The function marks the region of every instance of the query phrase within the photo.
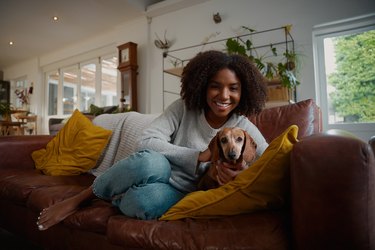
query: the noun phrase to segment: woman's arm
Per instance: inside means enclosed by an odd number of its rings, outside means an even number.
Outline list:
[[[192,165],[194,168],[198,161],[200,150],[179,146],[174,144],[174,137],[180,126],[184,112],[184,105],[182,100],[178,100],[171,105],[144,130],[138,144],[137,150],[148,149],[162,153],[173,165],[181,166]]]

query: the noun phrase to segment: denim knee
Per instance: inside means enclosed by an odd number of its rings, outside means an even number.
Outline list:
[[[166,173],[169,181],[170,173],[170,168],[171,170],[170,164],[167,158],[162,154],[161,153],[150,150],[143,150],[138,152],[131,156],[129,157],[135,157],[135,161],[137,162],[133,165],[135,165],[142,168],[144,172],[149,173],[155,173],[153,174],[160,176],[164,176]]]
[[[112,197],[124,194],[132,185],[141,185],[156,182],[168,183],[170,178],[171,170],[170,163],[163,154],[149,150],[143,150],[133,154],[126,158],[117,162],[110,168],[100,176],[96,178],[93,184],[93,192],[100,198],[107,199],[111,199]]]
[[[119,199],[113,201],[113,204],[119,208],[124,214],[131,217],[145,220],[156,219],[160,217],[172,206],[185,196],[179,191],[169,184],[161,183],[153,183],[142,186],[134,187],[130,188],[126,194]]]

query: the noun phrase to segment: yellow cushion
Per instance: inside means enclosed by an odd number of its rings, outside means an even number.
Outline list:
[[[32,157],[35,163],[36,168],[42,171],[44,174],[53,176],[66,175],[78,175],[87,171],[94,167],[101,153],[108,141],[112,132],[97,126],[93,125],[91,121],[77,110],[75,110],[71,117],[65,125],[51,141],[47,145],[45,149],[41,149],[33,152]]]
[[[252,212],[267,209],[276,209],[280,208],[285,204],[289,187],[289,175],[290,153],[293,146],[297,141],[298,127],[293,125],[272,141],[261,157],[250,167],[237,176],[234,180],[218,188],[205,191],[198,191],[190,193],[167,211],[159,220],[175,220],[183,218],[208,218]]]

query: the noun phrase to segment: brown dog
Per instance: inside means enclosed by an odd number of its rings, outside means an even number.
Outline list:
[[[218,161],[227,162],[233,164],[244,161],[248,164],[252,162],[256,156],[256,150],[257,146],[255,142],[246,131],[237,127],[232,128],[224,128],[218,132],[216,136],[212,139],[208,146],[211,152],[211,165],[207,171],[200,180],[198,184],[198,190],[207,190],[211,188],[215,188],[219,186],[219,184],[216,178],[217,172],[216,165]]]

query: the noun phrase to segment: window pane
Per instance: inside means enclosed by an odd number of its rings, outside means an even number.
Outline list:
[[[110,57],[112,58],[104,59],[102,61],[102,83],[101,104],[103,106],[107,106],[118,105],[117,90],[117,57]]]
[[[95,104],[95,83],[96,69],[96,65],[92,63],[93,64],[88,64],[83,66],[81,72],[81,89],[80,110],[83,111],[88,111],[91,104]]]
[[[324,40],[325,65],[327,86],[327,95],[329,119],[329,124],[350,123],[364,123],[375,122],[375,29],[370,31],[326,38]]]
[[[48,115],[57,115],[57,110],[58,90],[58,83],[59,75],[57,71],[52,73],[51,73],[47,76],[48,86]]]
[[[64,78],[63,87],[63,114],[72,114],[73,112],[77,107],[77,96],[78,76],[78,69],[73,68],[75,69],[69,69],[64,71],[63,74]]]

